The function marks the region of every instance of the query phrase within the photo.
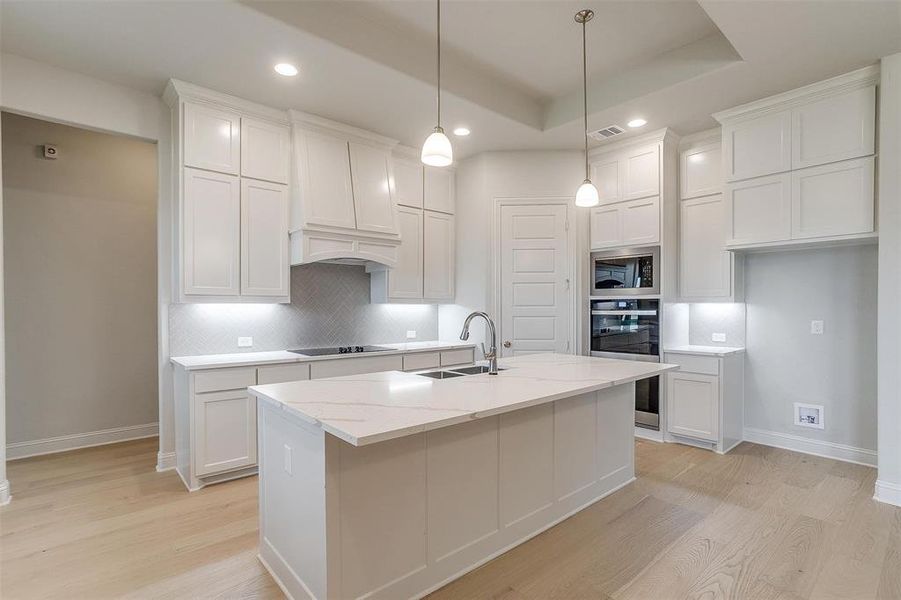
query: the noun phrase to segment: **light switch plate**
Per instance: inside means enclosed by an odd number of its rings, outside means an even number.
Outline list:
[[[822,335],[824,332],[824,321],[820,320],[812,320],[810,326],[810,330],[811,334],[816,335]]]
[[[726,334],[724,333],[713,333],[712,336],[712,341],[717,342],[726,342]]]
[[[237,343],[238,347],[253,347],[253,337],[238,337]]]
[[[414,330],[408,330],[406,333],[406,338],[409,339],[415,339],[416,337],[416,331]]]

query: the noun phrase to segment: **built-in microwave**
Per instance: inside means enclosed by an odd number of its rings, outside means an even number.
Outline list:
[[[591,297],[627,297],[641,295],[659,295],[660,291],[659,273],[660,257],[660,250],[659,246],[592,252],[591,257],[591,280],[592,286]]]

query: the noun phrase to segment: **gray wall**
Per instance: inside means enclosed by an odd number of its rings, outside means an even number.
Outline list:
[[[877,251],[875,245],[748,255],[746,265],[747,340],[745,399],[745,426],[796,435],[868,449],[876,449],[876,315]],[[791,425],[795,401],[825,405],[825,431]],[[810,335],[810,320],[824,320],[824,335]]]
[[[156,233],[157,165],[155,144],[108,135],[4,113],[2,123],[7,376],[7,442],[13,443],[158,421],[156,337]],[[61,156],[55,161],[40,159],[39,145],[57,143]]]
[[[172,304],[169,311],[170,355],[175,356],[262,351],[324,346],[405,342],[407,330],[416,330],[416,342],[438,339],[438,308],[430,305],[370,304],[370,277],[361,266],[319,263],[292,267],[291,273],[291,304],[283,305],[256,304],[250,305],[224,304]],[[238,336],[253,336],[253,348],[237,348]]]

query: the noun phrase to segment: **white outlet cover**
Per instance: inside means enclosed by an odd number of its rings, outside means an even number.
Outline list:
[[[816,405],[796,402],[794,405],[794,425],[811,428],[820,429],[824,429],[824,407],[821,405]]]
[[[712,341],[717,342],[726,342],[726,334],[724,333],[713,333],[712,336]]]
[[[811,334],[816,335],[822,335],[824,332],[824,321],[820,320],[812,320],[810,326],[810,330]]]
[[[414,330],[407,330],[406,333],[406,338],[409,339],[415,339],[416,337],[416,331]]]
[[[238,337],[237,343],[238,347],[253,347],[253,337]]]

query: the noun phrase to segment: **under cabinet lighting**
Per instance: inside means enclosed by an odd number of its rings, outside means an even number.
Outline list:
[[[279,63],[274,66],[274,70],[279,74],[283,76],[290,77],[296,76],[299,72],[297,67],[291,64],[287,63]]]

